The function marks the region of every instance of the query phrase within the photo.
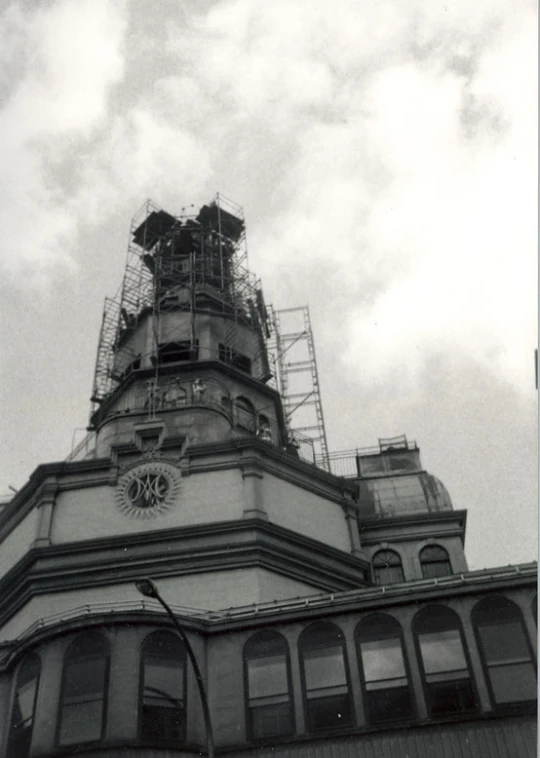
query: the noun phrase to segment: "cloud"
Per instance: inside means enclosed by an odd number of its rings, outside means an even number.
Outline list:
[[[28,274],[45,270],[53,265],[71,263],[70,248],[76,241],[77,223],[67,204],[65,188],[60,180],[62,162],[84,143],[105,120],[107,99],[113,86],[120,81],[123,74],[122,43],[126,28],[125,1],[83,0],[75,4],[65,0],[32,10],[23,10],[21,5],[11,4],[0,17],[0,39],[10,38],[11,44],[3,50],[4,61],[12,72],[12,84],[0,114],[0,135],[3,155],[0,182],[2,197],[0,220],[3,231],[3,267],[13,275],[22,270]],[[26,285],[33,277],[26,276]]]

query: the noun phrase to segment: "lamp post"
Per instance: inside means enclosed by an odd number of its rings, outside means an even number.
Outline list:
[[[182,640],[193,668],[199,691],[204,717],[207,741],[207,752],[208,758],[214,758],[214,746],[212,726],[207,696],[204,683],[199,666],[190,642],[185,632],[175,616],[169,605],[163,600],[154,582],[148,578],[144,578],[135,583],[137,590],[143,595],[157,600],[166,611]]]

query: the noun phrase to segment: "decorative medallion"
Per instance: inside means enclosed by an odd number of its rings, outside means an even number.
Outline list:
[[[175,466],[162,460],[156,460],[138,464],[129,469],[119,478],[116,493],[116,498],[120,510],[126,514],[139,519],[150,519],[155,518],[169,509],[174,502],[181,485],[181,471]]]

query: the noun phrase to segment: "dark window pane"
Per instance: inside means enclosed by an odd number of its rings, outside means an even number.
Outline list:
[[[34,704],[38,680],[36,677],[30,681],[25,683],[18,687],[16,694],[16,699],[14,707],[14,717],[16,714],[16,720],[21,724],[32,721],[33,719]]]
[[[374,577],[377,584],[384,585],[402,582],[405,580],[401,566],[390,566],[388,567],[378,567],[374,568]]]
[[[185,712],[183,708],[176,708],[163,706],[144,704],[142,711],[142,721],[141,726],[143,738],[151,739],[174,740],[183,740],[185,737]]]
[[[23,726],[17,727],[10,733],[8,744],[8,751],[7,755],[19,758],[26,758],[29,754],[31,744],[32,732],[32,727],[30,726],[26,727]]]
[[[423,563],[422,568],[423,578],[435,578],[439,577],[448,576],[452,574],[450,563],[438,562],[436,563]]]
[[[183,699],[184,685],[184,669],[182,661],[175,661],[162,658],[152,658],[145,655],[144,662],[144,700],[163,700],[175,706],[182,703]]]
[[[427,546],[421,551],[420,556],[420,561],[425,562],[448,561],[448,554],[445,549],[439,546]]]
[[[429,694],[429,704],[432,715],[449,715],[463,711],[474,709],[475,705],[473,690],[470,681],[447,682],[430,684],[428,688]]]
[[[410,695],[408,687],[394,687],[390,689],[376,689],[367,692],[367,701],[368,719],[370,723],[378,723],[386,721],[391,721],[395,719],[404,719],[412,717],[413,713]]]
[[[60,732],[60,744],[65,745],[95,741],[100,739],[102,727],[102,716],[103,704],[101,700],[77,703],[65,705],[62,712],[62,718]]]
[[[537,684],[534,666],[530,662],[511,665],[494,666],[489,668],[489,674],[493,690],[496,703],[500,704],[533,700],[537,699]]]
[[[250,709],[250,720],[251,718],[250,731],[253,738],[260,738],[291,734],[293,732],[292,713],[291,706],[289,702],[285,703],[260,707],[254,707]]]
[[[397,678],[406,676],[405,667],[402,652],[401,641],[398,639],[384,639],[375,641],[365,642],[361,643],[361,652],[364,675],[366,683],[379,680]]]
[[[373,566],[376,567],[401,566],[401,560],[400,556],[396,552],[388,550],[383,551],[379,551],[374,555],[373,560]]]
[[[425,674],[428,675],[434,673],[446,671],[466,671],[467,667],[463,648],[459,631],[456,629],[431,633],[427,633],[419,635],[419,639]]]
[[[286,655],[277,655],[248,660],[248,676],[249,698],[258,698],[287,693],[288,689]]]
[[[20,758],[26,758],[29,754],[32,736],[35,702],[40,674],[40,661],[37,656],[29,655],[18,669],[16,684],[16,688],[12,710],[7,749],[9,754]]]
[[[499,624],[493,625],[479,626],[479,632],[487,664],[492,662],[516,659],[527,660],[530,658],[529,651],[523,627],[519,621],[503,622]]]
[[[67,651],[64,670],[59,739],[61,745],[66,745],[96,741],[101,738],[103,727],[104,703],[108,661],[108,642],[101,634],[90,633],[77,639]]]
[[[310,731],[315,731],[332,728],[348,726],[352,724],[349,699],[347,695],[341,695],[337,696],[313,699],[308,700],[308,709],[309,725]]]
[[[64,687],[64,698],[68,700],[85,696],[91,697],[94,696],[101,697],[104,685],[106,666],[106,660],[102,658],[90,658],[90,659],[70,661],[67,666]]]
[[[328,648],[306,651],[304,654],[304,659],[306,686],[308,693],[310,690],[341,685],[346,685],[346,675],[342,647],[337,646]]]

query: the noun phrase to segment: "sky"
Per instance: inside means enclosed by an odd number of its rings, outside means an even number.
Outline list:
[[[532,0],[354,1],[161,0],[151,6],[142,0],[7,0],[0,11],[0,338],[2,407],[0,493],[22,486],[39,463],[64,459],[86,426],[104,296],[116,293],[124,271],[130,221],[148,197],[174,215],[187,205],[207,203],[219,191],[244,207],[250,268],[262,278],[266,300],[277,308],[310,305],[328,442],[333,451],[373,445],[380,438],[404,433],[419,444],[424,467],[445,482],[456,508],[468,509],[467,556],[472,569],[537,559],[537,400],[533,353],[537,342],[537,122],[536,5]]]

